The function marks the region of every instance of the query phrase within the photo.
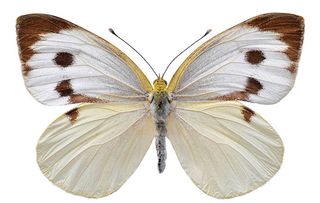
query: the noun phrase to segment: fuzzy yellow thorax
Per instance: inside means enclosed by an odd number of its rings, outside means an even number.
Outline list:
[[[158,92],[162,92],[166,90],[167,84],[167,82],[161,78],[156,79],[153,83],[154,87],[154,91]]]

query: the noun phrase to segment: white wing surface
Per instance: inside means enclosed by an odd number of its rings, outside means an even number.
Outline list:
[[[175,150],[181,165],[192,180],[201,190],[209,195],[219,198],[230,198],[248,193],[262,185],[270,179],[279,169],[281,165],[284,150],[281,139],[269,124],[258,115],[251,110],[236,101],[229,101],[227,102],[205,103],[178,103],[174,112],[170,114],[168,122],[168,136]]]
[[[294,84],[296,74],[303,40],[304,26],[303,18],[292,14],[278,13],[269,13],[252,18],[214,37],[203,44],[190,55],[179,68],[170,82],[168,89],[178,101],[184,101],[234,100],[242,100],[264,104],[269,104],[276,103],[289,93]]]
[[[17,40],[19,48],[25,82],[28,90],[39,102],[49,105],[60,105],[72,103],[99,103],[124,101],[129,102],[144,101],[146,93],[153,89],[146,77],[136,65],[122,52],[110,43],[88,31],[72,23],[57,17],[44,14],[31,14],[22,16],[17,19]]]
[[[37,160],[41,170],[48,179],[61,188],[68,192],[86,197],[97,198],[108,195],[119,189],[124,182],[128,179],[138,166],[149,147],[155,134],[154,125],[150,113],[146,109],[143,103],[128,105],[94,104],[83,105],[66,113],[53,122],[43,134],[39,140],[37,148]]]

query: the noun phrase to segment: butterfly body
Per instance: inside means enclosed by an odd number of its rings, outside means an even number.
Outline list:
[[[154,81],[154,89],[152,93],[151,106],[151,112],[153,116],[157,133],[156,137],[156,141],[155,141],[158,159],[158,170],[161,174],[164,171],[165,167],[165,161],[167,156],[166,149],[166,144],[167,128],[166,126],[167,122],[167,118],[170,112],[170,102],[169,95],[166,89],[167,82],[160,78]]]

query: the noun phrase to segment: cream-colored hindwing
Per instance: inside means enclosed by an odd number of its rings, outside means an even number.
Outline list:
[[[204,192],[209,195],[219,198],[230,198],[248,193],[262,185],[270,179],[279,169],[282,163],[283,151],[283,145],[279,136],[266,121],[249,109],[238,102],[232,101],[226,102],[194,103],[177,102],[174,112],[169,115],[168,122],[168,137],[171,142],[180,161],[182,166],[195,184]]]
[[[40,138],[37,147],[37,160],[40,168],[44,175],[56,185],[71,193],[88,197],[98,198],[108,195],[119,189],[123,183],[127,180],[139,165],[150,145],[156,132],[153,123],[151,115],[143,103],[137,103],[128,105],[94,104],[90,104],[84,105],[61,116],[50,125]]]

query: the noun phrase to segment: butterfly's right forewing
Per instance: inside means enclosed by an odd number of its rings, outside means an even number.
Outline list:
[[[60,18],[54,16],[43,14],[32,14],[21,16],[17,20],[17,40],[20,52],[20,57],[22,64],[22,70],[26,86],[29,91],[39,102],[49,105],[58,105],[74,103],[92,103],[119,102],[124,101],[129,102],[144,101],[146,93],[151,91],[152,87],[146,77],[138,67],[122,52],[113,45],[92,33],[72,23]]]

